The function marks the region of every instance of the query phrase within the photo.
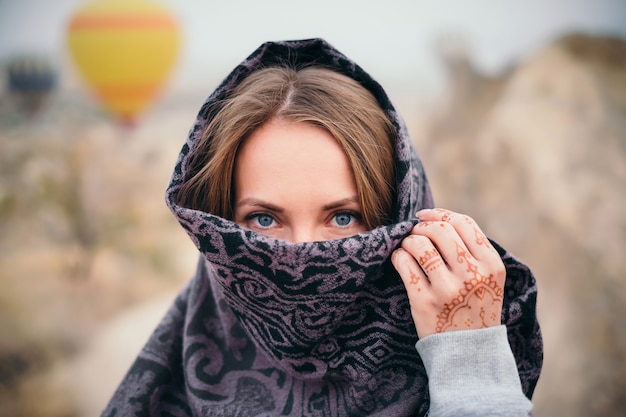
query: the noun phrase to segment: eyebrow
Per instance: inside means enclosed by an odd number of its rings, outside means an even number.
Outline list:
[[[331,211],[338,208],[343,207],[343,206],[355,203],[359,204],[361,202],[360,201],[356,195],[346,198],[325,205],[321,208],[325,211]]]
[[[263,208],[267,210],[276,212],[280,213],[284,212],[284,209],[277,206],[266,201],[260,199],[254,198],[246,198],[236,203],[235,207],[237,208],[245,205],[256,206]]]
[[[270,211],[281,213],[285,211],[284,209],[269,202],[256,198],[245,198],[238,202],[237,202],[235,206],[236,208],[248,205],[260,207]],[[360,203],[360,201],[357,196],[352,196],[333,202],[329,203],[323,206],[321,210],[327,211],[331,211],[349,204]]]

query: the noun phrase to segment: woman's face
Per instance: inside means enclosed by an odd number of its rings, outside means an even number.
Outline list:
[[[234,221],[242,226],[272,237],[292,242],[321,241],[350,236],[366,230],[361,221],[361,209],[354,177],[346,155],[333,137],[326,130],[306,123],[273,120],[266,123],[252,133],[244,142],[235,161],[235,196]]]

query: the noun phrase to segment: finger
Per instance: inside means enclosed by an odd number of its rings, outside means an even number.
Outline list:
[[[393,265],[399,274],[408,292],[421,292],[422,288],[429,286],[428,279],[422,270],[418,265],[414,257],[401,247],[393,252],[391,259]]]
[[[462,244],[456,243],[456,259],[452,259],[449,252],[450,248],[444,249],[440,248],[446,262],[451,262],[451,268],[455,273],[464,271],[475,277],[491,275],[498,282],[502,284],[507,273],[501,257],[471,217],[442,209],[439,209],[419,212],[419,218],[429,219],[415,226],[414,233],[422,233],[426,235],[437,244],[442,245],[437,238],[429,233],[434,233],[432,229],[437,229],[432,225],[439,225],[442,230],[437,233],[443,236],[449,236],[449,233],[456,233]]]
[[[425,275],[429,280],[435,274],[440,271],[448,271],[445,261],[431,240],[425,236],[412,234],[403,240],[401,247],[409,254],[411,255]]]
[[[393,265],[398,272],[404,284],[408,299],[411,313],[417,332],[418,336],[430,334],[434,333],[434,328],[436,321],[436,313],[432,313],[433,300],[432,299],[432,286],[412,255],[402,248],[399,248],[393,252],[391,259]]]
[[[420,236],[429,240],[437,249],[440,255],[447,266],[448,270],[452,271],[459,276],[463,275],[466,269],[465,260],[472,257],[464,242],[452,225],[444,221],[423,221],[414,226],[411,236]],[[418,254],[414,253],[415,256],[422,256]]]
[[[435,209],[431,210],[425,210],[418,213],[419,218],[428,221],[439,221],[449,223],[460,237],[471,255],[478,260],[493,260],[494,257],[499,259],[499,256],[485,235],[474,220],[469,216],[444,209]]]

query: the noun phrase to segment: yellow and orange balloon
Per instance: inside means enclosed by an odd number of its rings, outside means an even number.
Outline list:
[[[123,122],[132,123],[149,105],[155,98],[173,67],[177,59],[180,45],[180,33],[178,25],[173,16],[163,7],[147,0],[97,0],[80,7],[70,20],[67,33],[67,40],[70,52],[78,69],[106,109]]]

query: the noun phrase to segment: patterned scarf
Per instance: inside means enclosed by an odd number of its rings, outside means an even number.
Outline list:
[[[414,346],[417,338],[403,284],[388,259],[415,223],[414,212],[433,205],[428,182],[405,127],[383,89],[358,66],[321,39],[264,44],[232,71],[204,104],[180,154],[166,197],[169,206],[201,252],[196,273],[175,301],[132,366],[104,412],[105,416],[339,416],[425,416],[429,402],[426,371]],[[189,174],[189,160],[218,102],[254,70],[286,62],[297,67],[314,63],[330,67],[355,79],[371,91],[394,124],[398,136],[395,162],[397,199],[392,224],[351,237],[325,242],[288,243],[251,232],[226,219],[176,205],[178,191]],[[526,396],[531,397],[542,366],[542,340],[535,314],[536,284],[530,270],[497,245],[507,269],[503,317]]]

